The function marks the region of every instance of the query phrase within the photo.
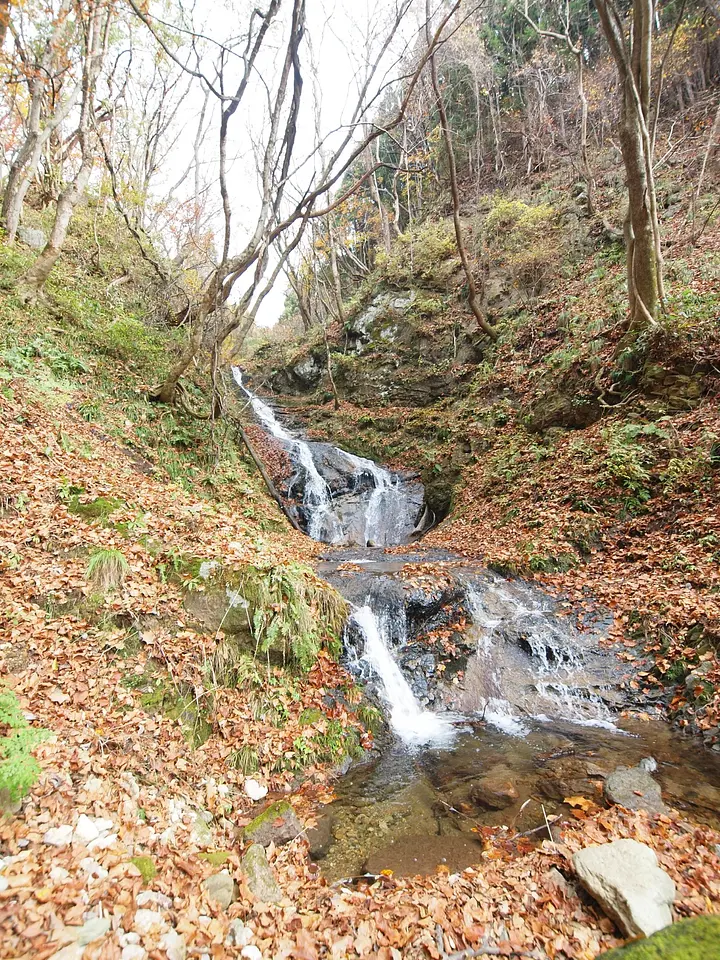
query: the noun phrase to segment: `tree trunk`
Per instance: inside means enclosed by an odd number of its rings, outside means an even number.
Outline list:
[[[208,315],[204,308],[200,307],[191,317],[191,334],[186,347],[177,363],[172,367],[162,384],[151,392],[150,398],[161,403],[172,404],[175,399],[176,392],[179,381],[198,353],[202,344]]]

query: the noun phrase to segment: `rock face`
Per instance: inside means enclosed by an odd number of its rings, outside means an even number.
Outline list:
[[[668,810],[662,800],[660,787],[647,771],[639,767],[629,768],[620,767],[607,778],[605,785],[605,796],[610,803],[620,805],[632,810],[645,810],[651,813],[663,813]]]
[[[573,865],[580,882],[629,937],[648,936],[672,923],[671,907],[675,897],[675,884],[668,874],[659,867],[655,854],[649,847],[633,840],[625,839],[602,845],[584,848],[573,856]]]
[[[303,830],[303,826],[295,814],[290,804],[286,801],[279,801],[272,804],[249,824],[244,828],[244,838],[253,843],[266,847],[272,842],[277,846],[284,845],[297,837]]]
[[[602,954],[602,960],[709,960],[720,955],[720,917],[709,915],[683,920],[656,933],[647,939],[635,942]]]
[[[277,883],[273,871],[266,858],[264,848],[259,844],[255,843],[248,850],[242,859],[241,863],[243,871],[246,875],[248,887],[257,899],[266,903],[276,903],[283,899],[283,894]]]

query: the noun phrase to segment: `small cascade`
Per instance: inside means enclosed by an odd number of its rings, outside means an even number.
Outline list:
[[[463,706],[481,711],[486,721],[506,733],[523,736],[527,731],[527,720],[561,720],[579,724],[615,729],[610,710],[594,687],[594,677],[588,665],[588,653],[579,634],[568,624],[558,620],[548,609],[547,599],[540,599],[532,588],[498,579],[468,587],[467,599],[477,637],[477,652],[470,662]]]
[[[257,397],[245,386],[239,368],[233,366],[232,374],[236,383],[248,398],[254,413],[265,430],[284,446],[295,466],[296,472],[287,489],[288,498],[295,494],[302,505],[301,513],[309,536],[318,541],[334,544],[351,544],[389,546],[407,542],[415,532],[424,508],[424,490],[420,482],[407,480],[369,460],[327,444],[304,441],[290,433],[278,420],[272,408]]]
[[[431,745],[438,746],[450,745],[455,736],[455,728],[450,716],[437,714],[423,708],[414,695],[393,654],[389,640],[390,632],[387,611],[378,617],[370,605],[365,605],[352,613],[351,620],[361,633],[364,643],[359,666],[367,665],[380,684],[380,695],[386,706],[390,725],[399,739],[409,746]],[[394,623],[394,631],[398,630],[398,624]]]

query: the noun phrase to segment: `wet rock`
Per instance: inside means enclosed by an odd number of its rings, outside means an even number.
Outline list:
[[[720,956],[720,917],[711,915],[682,920],[667,927],[647,938],[607,952],[602,955],[603,960],[705,960]]]
[[[331,815],[326,815],[319,818],[317,822],[314,826],[307,829],[306,834],[309,845],[309,850],[310,856],[314,859],[321,859],[327,851],[333,840],[333,820]]]
[[[515,803],[519,797],[517,790],[511,779],[499,775],[483,777],[473,784],[470,793],[471,799],[480,806],[493,810],[505,809]]]
[[[365,864],[365,869],[368,873],[379,875],[382,870],[392,870],[394,874],[405,876],[425,875],[437,872],[438,867],[446,867],[452,872],[457,872],[480,862],[483,849],[476,839],[465,834],[455,835],[434,836],[420,835],[405,837],[388,844],[370,855]]]
[[[210,877],[203,881],[203,887],[209,900],[219,906],[221,909],[226,910],[238,898],[237,886],[231,875],[227,871],[223,871]]]
[[[668,874],[659,868],[656,856],[652,849],[634,840],[625,839],[602,845],[584,848],[573,856],[573,866],[580,882],[628,937],[649,936],[672,922],[671,908],[675,897],[675,884]]]
[[[605,783],[605,796],[610,803],[620,805],[630,810],[645,810],[651,813],[664,813],[668,811],[662,800],[660,787],[647,771],[638,767],[630,768],[620,767],[609,776]]]
[[[596,764],[573,757],[563,757],[549,760],[546,764],[538,784],[539,789],[542,794],[550,799],[561,801],[570,796],[578,796],[597,797],[599,792],[597,785],[603,775]]]
[[[247,879],[247,884],[250,890],[257,899],[266,903],[277,903],[283,899],[283,894],[277,883],[273,870],[266,858],[264,849],[259,843],[253,843],[242,858],[241,865]]]
[[[317,384],[323,374],[322,367],[312,354],[292,367],[292,372],[297,379],[305,386],[311,386]]]
[[[293,810],[291,804],[286,801],[276,801],[244,828],[244,840],[264,846],[273,843],[277,846],[283,845],[293,840],[303,831],[303,827]]]

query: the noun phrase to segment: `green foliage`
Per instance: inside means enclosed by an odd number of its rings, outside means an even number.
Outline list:
[[[272,651],[281,655],[283,659],[299,666],[301,670],[310,670],[322,647],[326,645],[333,655],[339,654],[341,633],[347,614],[347,604],[339,594],[318,578],[310,568],[298,563],[291,563],[286,566],[276,566],[268,568],[250,567],[243,573],[239,588],[249,605],[253,634],[258,652],[268,654]]]
[[[115,549],[109,549],[99,548],[90,555],[86,570],[86,578],[101,590],[105,591],[117,588],[124,580],[129,568],[128,562],[122,553]]]
[[[626,507],[629,512],[637,512],[651,497],[651,477],[650,468],[656,460],[652,449],[641,440],[648,437],[666,441],[669,437],[665,430],[653,423],[644,424],[630,423],[623,424],[615,423],[604,430],[602,435],[606,448],[602,464],[602,474],[597,482],[600,487],[610,484],[617,484],[630,495],[626,502]]]
[[[11,691],[0,687],[0,728],[5,728],[5,733],[0,739],[0,798],[6,796],[11,802],[16,801],[26,795],[37,780],[40,774],[40,767],[32,752],[35,747],[50,736],[50,732],[43,729],[30,727],[21,710],[16,697]]]
[[[558,269],[564,253],[563,238],[558,225],[557,210],[545,203],[530,205],[518,200],[496,197],[484,221],[484,230],[490,255],[506,265],[510,270],[518,285],[532,295],[537,295],[553,273]]]
[[[454,231],[449,221],[426,221],[421,225],[413,228],[397,237],[389,253],[382,252],[377,255],[377,266],[380,273],[387,282],[397,286],[408,286],[424,281],[427,286],[436,286],[443,288],[457,269],[457,247]]]
[[[257,750],[249,745],[244,745],[230,755],[228,762],[231,767],[239,771],[246,776],[254,773],[259,770],[259,759]]]

